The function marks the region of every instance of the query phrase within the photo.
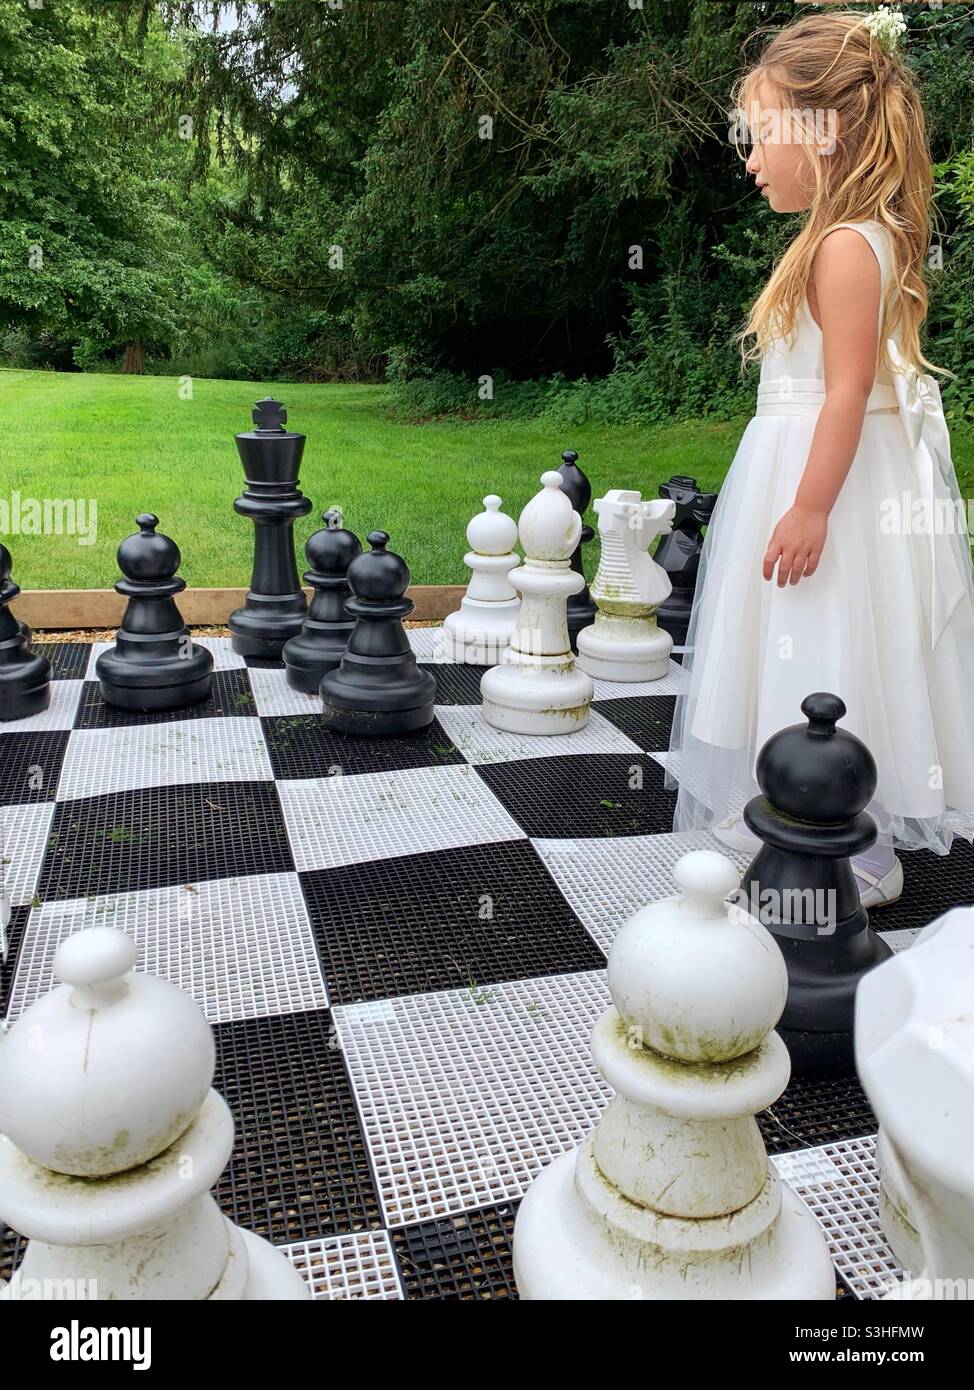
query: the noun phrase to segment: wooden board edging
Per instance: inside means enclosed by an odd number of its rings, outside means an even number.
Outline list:
[[[36,631],[117,627],[125,608],[125,599],[113,590],[94,589],[90,590],[24,590],[10,606],[17,617]],[[196,589],[188,588],[176,600],[184,620],[191,626],[225,626],[230,613],[243,604],[246,592],[243,588]],[[465,589],[463,585],[412,586],[407,594],[416,606],[411,618],[420,621],[441,621],[458,606]]]

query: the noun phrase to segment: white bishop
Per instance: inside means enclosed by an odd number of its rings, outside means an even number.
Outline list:
[[[133,972],[137,948],[123,933],[102,926],[74,934],[60,945],[54,960],[55,974],[65,983],[27,1009],[0,1044],[0,1218],[30,1240],[21,1264],[0,1298],[48,1298],[74,1283],[80,1297],[104,1300],[303,1299],[310,1294],[286,1258],[262,1239],[233,1225],[221,1214],[209,1192],[231,1155],[234,1127],[228,1106],[211,1087],[215,1057],[212,1032],[195,1003],[165,980]]]

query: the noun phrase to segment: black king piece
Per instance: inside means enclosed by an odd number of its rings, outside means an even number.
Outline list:
[[[580,539],[571,557],[571,569],[584,576],[582,546],[594,538],[595,530],[585,522],[585,513],[591,501],[592,489],[589,480],[577,463],[578,455],[573,449],[562,452],[563,463],[558,470],[562,477],[561,489],[568,497],[583,523]],[[571,648],[577,654],[577,637],[581,629],[595,622],[596,608],[586,584],[579,592],[570,596],[567,601],[567,621]]]
[[[878,770],[868,748],[850,732],[835,728],[847,709],[839,697],[826,693],[809,694],[800,707],[808,722],[787,727],[768,739],[757,757],[756,777],[764,795],[752,798],[745,807],[743,819],[764,844],[744,874],[741,887],[742,904],[772,932],[784,956],[789,978],[787,1002],[778,1029],[789,1050],[795,1074],[828,1075],[854,1071],[853,1023],[856,988],[863,974],[891,955],[890,947],[870,928],[849,859],[875,843],[877,826],[865,809],[875,793]]]
[[[284,643],[301,631],[307,605],[299,582],[294,548],[293,523],[311,509],[311,502],[298,489],[298,474],[306,436],[286,429],[287,413],[282,403],[269,397],[257,402],[253,412],[254,429],[234,436],[247,479],[244,493],[233,502],[236,512],[254,521],[255,547],[251,584],[243,607],[232,613],[229,619],[233,649],[242,656],[279,659]]]

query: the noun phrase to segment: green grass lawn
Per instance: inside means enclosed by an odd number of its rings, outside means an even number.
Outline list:
[[[171,378],[0,370],[0,502],[21,498],[92,499],[97,503],[97,539],[87,546],[68,535],[11,535],[3,537],[14,555],[14,577],[23,589],[110,587],[118,577],[114,552],[140,512],[152,510],[183,551],[182,576],[194,587],[247,586],[252,552],[252,526],[232,510],[244,478],[232,435],[249,428],[252,403],[262,395],[278,395],[288,407],[290,426],[308,435],[300,483],[315,508],[295,530],[300,543],[314,529],[323,510],[341,504],[348,525],[362,536],[372,529],[386,529],[419,584],[466,582],[464,529],[486,493],[497,492],[514,518],[537,488],[540,473],[559,464],[562,449],[576,448],[597,497],[610,487],[634,487],[651,497],[673,473],[691,473],[705,487],[716,488],[728,469],[746,421],[623,428],[594,425],[565,429],[529,422],[403,424],[391,419],[386,388],[370,386],[268,384],[196,379],[191,400],[180,399],[179,381]],[[953,431],[954,456],[965,497],[974,479],[974,430]]]

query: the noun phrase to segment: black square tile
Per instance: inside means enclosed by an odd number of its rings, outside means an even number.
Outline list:
[[[954,907],[974,903],[974,848],[968,841],[956,838],[948,856],[939,856],[926,851],[900,852],[904,873],[904,888],[901,898],[894,904],[870,910],[870,925],[879,931],[923,927]]]
[[[423,670],[434,675],[437,687],[436,703],[444,705],[479,705],[481,701],[480,683],[483,675],[490,668],[486,666],[446,663],[432,663],[423,665]]]
[[[214,1085],[228,1103],[237,1125],[232,1160],[213,1191],[218,1204],[234,1221],[277,1244],[378,1228],[383,1225],[372,1172],[337,1036],[328,1009],[216,1025],[217,1065]]]
[[[123,892],[224,877],[292,871],[294,867],[274,783],[226,782],[159,787],[73,800],[56,806],[38,889],[41,901]]]
[[[10,991],[17,964],[20,949],[25,933],[30,912],[30,906],[12,907],[11,920],[7,928],[7,952],[5,960],[0,952],[0,1018],[5,1017],[10,1002]]]
[[[669,749],[671,728],[674,714],[676,697],[663,695],[650,697],[642,696],[596,701],[594,707],[599,713],[635,742],[645,751],[664,752]]]
[[[391,1238],[408,1298],[423,1300],[491,1300],[517,1298],[512,1265],[512,1242],[517,1203],[499,1205],[391,1230]]]
[[[247,668],[262,669],[281,670],[285,669],[283,660],[278,659],[247,656],[243,658]]]
[[[878,1124],[856,1075],[837,1078],[815,1078],[793,1077],[783,1095],[766,1111],[756,1117],[769,1152],[775,1154],[851,1139],[876,1132]]]
[[[89,661],[92,645],[88,643],[54,642],[42,641],[35,638],[32,642],[32,650],[44,657],[52,664],[51,680],[74,679],[83,679]]]
[[[0,805],[17,805],[51,801],[55,797],[64,756],[70,736],[69,731],[44,731],[40,732],[0,732]]]
[[[235,716],[256,716],[256,707],[246,671],[239,668],[214,672],[210,698],[175,710],[145,713],[132,713],[112,707],[101,698],[98,682],[85,682],[75,727],[81,729],[122,728],[179,721],[190,719]]]
[[[559,838],[645,835],[672,831],[676,794],[665,790],[663,767],[645,754],[581,754],[481,765],[475,769],[528,836],[534,838]]]
[[[543,975],[604,968],[605,957],[585,931],[527,841],[514,841],[426,853],[305,873],[300,876],[331,1002],[343,1004],[413,993],[469,987]]]
[[[281,780],[381,772],[439,765],[464,763],[464,759],[438,721],[434,720],[427,728],[395,738],[361,738],[330,731],[319,714],[262,718],[261,722],[275,777]]]

